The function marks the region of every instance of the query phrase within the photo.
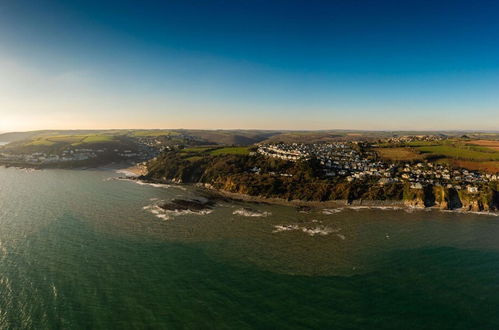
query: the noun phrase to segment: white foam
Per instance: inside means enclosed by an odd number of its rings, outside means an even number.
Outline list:
[[[365,210],[380,210],[387,211],[400,210],[404,210],[408,207],[398,206],[365,206],[361,205],[359,206],[349,206],[345,207],[345,208],[356,211]]]
[[[336,231],[328,227],[321,226],[313,228],[302,227],[301,230],[305,233],[311,236],[319,235],[324,236],[328,235],[333,232]]]
[[[286,231],[299,230],[300,228],[299,226],[295,225],[277,225],[273,227],[275,228],[273,232],[274,233],[276,233]]]
[[[330,215],[342,212],[343,210],[343,208],[335,208],[333,209],[324,209],[322,210],[322,214],[326,215]]]
[[[306,226],[301,226],[294,224],[289,225],[275,225],[274,228],[273,233],[277,233],[287,231],[300,231],[310,236],[317,236],[315,235],[325,236],[330,234],[339,232],[342,229],[334,229],[330,227],[324,226],[318,226],[314,227]],[[339,235],[340,238],[344,239],[344,235]]]
[[[138,177],[139,175],[131,171],[125,169],[122,169],[114,171],[119,174],[123,174],[127,177]]]
[[[138,180],[132,180],[136,183],[140,185],[145,185],[154,187],[159,188],[169,188],[173,186],[166,184],[151,183],[145,182]]]
[[[468,214],[481,215],[489,216],[493,216],[495,217],[499,216],[499,213],[494,212],[480,211],[469,211],[460,209],[450,210],[441,209],[440,211],[442,212],[449,213]]]
[[[247,217],[266,217],[271,215],[271,213],[266,211],[251,210],[249,209],[241,208],[234,211],[233,210],[233,215],[237,215]]]
[[[205,215],[209,214],[213,212],[213,210],[209,209],[202,210],[198,211],[184,210],[166,210],[162,208],[157,204],[151,204],[153,205],[148,205],[143,207],[143,209],[150,212],[150,213],[163,220],[169,220],[173,217],[187,215]]]

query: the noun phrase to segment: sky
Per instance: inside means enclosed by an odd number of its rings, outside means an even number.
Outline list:
[[[499,130],[499,1],[411,1],[368,1],[354,0],[334,1],[254,0],[106,1],[80,0],[64,1],[0,0],[0,131],[43,129],[137,128],[265,129],[460,130]]]

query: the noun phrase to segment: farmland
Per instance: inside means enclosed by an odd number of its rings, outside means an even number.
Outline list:
[[[50,147],[58,144],[62,145],[66,145],[79,146],[87,144],[93,144],[100,143],[111,142],[116,139],[112,135],[95,134],[90,135],[63,135],[40,137],[28,141],[23,145],[28,146],[45,146]]]
[[[446,144],[431,146],[417,147],[416,149],[424,154],[429,157],[443,157],[461,160],[480,161],[499,161],[499,152],[490,151],[482,150],[486,148],[470,146],[460,143],[454,144]]]
[[[249,154],[249,149],[246,147],[193,147],[191,148],[187,148],[182,150],[183,153],[193,153],[191,154],[203,153],[213,155],[226,155],[230,154],[239,155],[245,155]]]
[[[382,159],[393,161],[412,161],[419,160],[423,159],[423,156],[410,148],[395,147],[393,148],[375,148],[375,150]]]
[[[167,130],[139,130],[137,131],[133,131],[130,135],[134,137],[150,137],[169,136],[178,136],[182,134],[180,133],[175,131]]]
[[[403,143],[393,144],[386,143],[380,144],[374,149],[381,158],[391,161],[406,161],[410,162],[424,159],[433,160],[456,167],[467,168],[471,170],[479,170],[491,173],[499,172],[499,141],[478,139],[474,140],[464,139],[449,139],[440,141],[416,141]]]
[[[455,160],[451,160],[447,163],[455,167],[461,168],[465,168],[471,170],[476,170],[494,174],[495,173],[499,173],[499,161],[471,161]]]
[[[225,148],[216,149],[210,152],[213,155],[234,154],[237,155],[245,155],[249,154],[249,149],[245,147],[223,147]]]
[[[472,140],[474,141],[470,141],[469,144],[483,147],[494,151],[498,151],[499,153],[499,141],[487,140]]]

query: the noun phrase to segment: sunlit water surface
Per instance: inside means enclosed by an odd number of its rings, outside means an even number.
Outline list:
[[[499,328],[499,217],[474,214],[460,214],[431,211],[348,209],[301,213],[290,207],[220,201],[210,214],[165,214],[154,206],[163,201],[200,196],[201,192],[190,187],[141,185],[130,181],[112,180],[119,175],[109,170],[66,171],[62,170],[35,171],[0,168],[0,329],[38,328],[166,328],[212,329],[277,328],[436,328]],[[242,207],[251,208],[253,212],[243,212]]]

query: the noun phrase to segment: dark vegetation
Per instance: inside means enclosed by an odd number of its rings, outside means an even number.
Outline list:
[[[402,200],[402,186],[397,184],[379,185],[376,181],[370,182],[361,181],[347,182],[342,179],[334,179],[323,177],[321,168],[316,160],[293,162],[276,159],[270,159],[257,155],[226,154],[220,155],[207,152],[198,153],[197,156],[180,151],[168,151],[149,163],[149,173],[146,179],[155,181],[166,182],[173,181],[187,183],[207,183],[218,189],[255,196],[284,198],[290,200],[304,200],[311,201],[368,199],[375,200]]]

